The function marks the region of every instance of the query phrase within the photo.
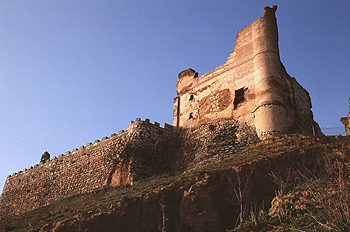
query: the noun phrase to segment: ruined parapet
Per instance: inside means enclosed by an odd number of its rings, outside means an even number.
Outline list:
[[[66,152],[58,156],[29,168],[24,169],[7,177],[3,191],[0,198],[0,214],[9,214],[23,212],[45,205],[60,199],[74,195],[92,191],[93,189],[105,186],[115,186],[125,184],[131,184],[136,180],[151,176],[156,174],[165,172],[168,154],[165,150],[168,146],[168,141],[171,140],[172,128],[169,124],[165,124],[163,129],[157,122],[152,123],[147,119],[144,121],[137,119],[130,123],[129,127],[124,130],[112,134],[94,142]]]
[[[349,99],[349,112],[347,117],[341,117],[340,121],[341,121],[344,126],[345,134],[346,136],[350,136],[350,122],[349,124],[350,120],[350,97]]]

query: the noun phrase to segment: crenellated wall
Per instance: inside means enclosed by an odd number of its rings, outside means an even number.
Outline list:
[[[113,134],[109,137],[104,137],[101,141],[97,140],[93,143],[88,143],[87,145],[53,158],[43,164],[37,165],[8,176],[0,199],[0,214],[24,212],[50,203],[63,198],[91,191],[96,188],[104,186],[115,186],[123,184],[131,184],[138,179],[165,172],[167,168],[168,150],[169,141],[172,134],[172,126],[165,124],[162,129],[157,122],[151,124],[147,118],[144,122],[137,118],[125,131],[121,131],[117,134]]]

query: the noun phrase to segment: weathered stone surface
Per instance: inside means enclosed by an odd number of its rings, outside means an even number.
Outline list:
[[[257,142],[260,141],[254,129],[251,128],[245,124],[232,119],[227,119],[201,125],[196,128],[184,128],[178,137],[180,145],[174,160],[171,163],[171,168],[176,170],[197,168],[211,162],[215,162],[232,155]]]

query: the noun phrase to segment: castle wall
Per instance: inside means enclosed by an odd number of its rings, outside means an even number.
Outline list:
[[[313,115],[311,110],[312,106],[311,103],[311,99],[308,92],[294,79],[296,78],[292,78],[292,84],[294,100],[294,105],[296,114],[295,115],[295,121],[296,121],[295,125],[294,132],[301,133],[318,135],[322,135],[322,133],[318,125],[318,124],[313,121]]]
[[[116,134],[112,134],[109,138],[105,137],[101,141],[97,140],[93,143],[88,144],[58,157],[55,157],[43,164],[36,165],[7,177],[3,191],[0,200],[0,210],[1,214],[7,214],[23,212],[42,206],[63,198],[91,191],[96,188],[104,186],[115,186],[123,184],[131,184],[136,180],[156,174],[165,172],[167,160],[167,153],[165,149],[171,136],[172,131],[172,127],[166,124],[164,128],[159,127],[158,123],[151,124],[147,118],[144,122],[138,119],[131,123],[129,128]]]
[[[229,62],[215,69],[210,72],[195,78],[188,76],[178,81],[177,89],[178,95],[177,106],[174,105],[174,112],[178,112],[174,116],[173,124],[182,127],[193,127],[204,124],[213,120],[229,118],[238,118],[244,116],[249,112],[253,110],[255,105],[255,86],[253,72],[253,62],[248,62],[235,66],[234,62]],[[234,104],[236,94],[241,88],[244,92],[244,96],[243,101]],[[253,126],[253,115],[248,115],[244,120],[249,124]]]

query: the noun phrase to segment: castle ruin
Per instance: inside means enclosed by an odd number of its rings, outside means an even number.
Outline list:
[[[5,214],[21,213],[42,206],[63,198],[91,191],[99,187],[132,184],[136,180],[163,173],[188,169],[232,155],[260,140],[281,134],[294,133],[303,133],[311,135],[323,134],[313,118],[310,95],[294,78],[289,76],[280,60],[278,42],[278,33],[275,15],[276,6],[264,7],[264,16],[256,20],[250,25],[240,30],[236,38],[236,45],[224,64],[201,76],[191,68],[179,73],[176,88],[177,96],[174,100],[173,117],[173,126],[166,124],[161,128],[157,122],[152,124],[148,119],[132,121],[126,130],[86,145],[51,159],[45,154],[43,161],[34,166],[8,176],[0,200],[0,213]]]
[[[307,91],[301,87],[295,79],[289,76],[280,60],[278,41],[278,33],[275,12],[278,6],[264,7],[264,16],[256,20],[250,25],[238,31],[234,50],[229,56],[224,64],[205,74],[198,77],[198,73],[191,69],[186,70],[180,73],[177,82],[176,90],[178,95],[174,100],[173,126],[190,128],[216,120],[234,118],[241,122],[245,123],[255,129],[259,137],[263,139],[271,136],[293,132],[311,134],[321,133],[318,125],[314,122],[311,107],[311,100]]]

